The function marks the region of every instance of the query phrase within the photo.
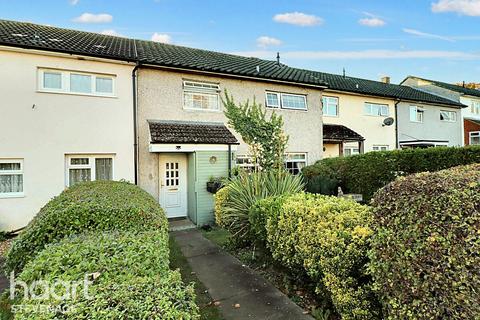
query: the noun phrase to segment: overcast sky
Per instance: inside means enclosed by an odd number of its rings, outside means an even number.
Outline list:
[[[199,48],[271,59],[275,59],[276,51],[280,52],[282,62],[292,66],[340,74],[345,67],[347,75],[375,79],[388,74],[396,84],[408,75],[415,75],[450,82],[480,82],[480,0],[282,0],[139,0],[135,1],[105,0],[0,0],[0,19],[27,21],[49,25],[151,40]]]

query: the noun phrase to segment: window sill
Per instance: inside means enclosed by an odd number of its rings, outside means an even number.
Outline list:
[[[421,121],[423,122],[419,121],[414,121],[410,120],[411,123],[422,124],[425,122]]]
[[[39,89],[38,91],[37,89],[37,93],[41,93],[58,94],[66,95],[81,96],[91,97],[108,98],[112,98],[116,99],[119,97],[115,95],[103,95],[88,93],[77,93],[71,92],[55,91]]]
[[[188,108],[184,107],[183,110],[191,112],[207,112],[216,113],[220,113],[223,111],[221,110],[216,110],[204,109]]]
[[[5,194],[0,194],[0,199],[4,199],[19,198],[24,198],[25,196],[25,194],[23,193],[3,193]]]
[[[308,109],[301,109],[289,108],[269,107],[267,105],[266,109],[279,110],[279,111],[283,110],[288,111],[293,111],[308,112]]]

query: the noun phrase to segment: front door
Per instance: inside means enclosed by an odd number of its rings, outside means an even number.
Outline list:
[[[168,218],[183,217],[187,217],[187,158],[185,153],[174,153],[170,154],[166,153],[159,155],[159,169],[160,195],[159,193],[160,204],[166,212]]]

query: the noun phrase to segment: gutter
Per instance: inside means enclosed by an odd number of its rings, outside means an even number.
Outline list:
[[[396,149],[399,149],[400,147],[399,143],[398,126],[398,105],[401,101],[402,100],[397,100],[394,105],[395,115],[395,139]]]

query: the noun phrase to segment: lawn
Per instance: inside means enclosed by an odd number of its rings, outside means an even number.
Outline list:
[[[280,266],[272,260],[271,255],[263,249],[257,247],[249,246],[242,248],[234,248],[229,239],[231,235],[227,230],[218,227],[214,227],[210,229],[202,231],[205,237],[223,248],[253,270],[259,273],[290,298],[295,303],[304,309],[309,310],[313,317],[317,319],[326,320],[337,319],[329,310],[330,307],[325,308],[324,306],[329,304],[316,295],[314,285],[304,276],[299,277],[294,275],[285,268]]]
[[[221,320],[225,319],[221,315],[219,309],[213,304],[213,300],[208,293],[207,288],[201,283],[192,270],[186,259],[183,255],[178,245],[172,236],[170,236],[169,246],[170,248],[170,268],[173,269],[181,269],[180,270],[184,283],[188,283],[193,282],[195,285],[196,302],[200,310],[201,320]]]

